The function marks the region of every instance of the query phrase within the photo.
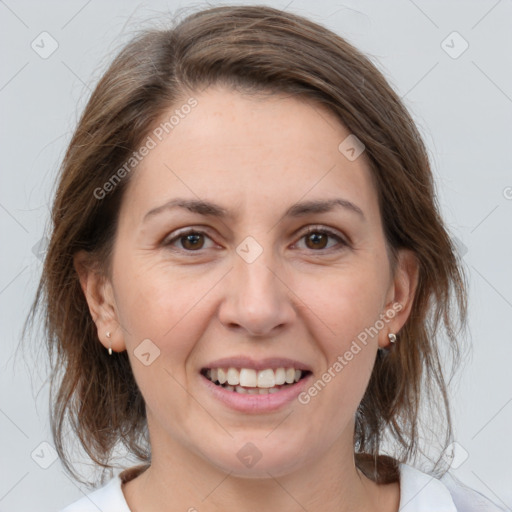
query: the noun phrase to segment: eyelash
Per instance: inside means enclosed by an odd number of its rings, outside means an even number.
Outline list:
[[[299,241],[304,239],[305,237],[314,233],[325,235],[336,240],[341,247],[334,250],[341,250],[342,248],[349,247],[349,243],[335,232],[324,227],[319,227],[313,226],[308,228],[305,232],[303,232],[299,238]],[[207,233],[199,229],[187,229],[186,231],[178,232],[173,238],[164,240],[163,245],[166,247],[171,247],[173,243],[192,234],[199,235],[203,235],[206,237],[211,239]],[[194,250],[190,250],[182,248],[171,248],[171,249],[179,252],[183,251],[192,257],[196,253],[200,254],[203,249]],[[334,247],[316,250],[314,249],[310,249],[311,252],[316,253],[320,253],[332,250]]]

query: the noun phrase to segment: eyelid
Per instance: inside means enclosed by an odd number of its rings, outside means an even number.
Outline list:
[[[177,230],[166,236],[164,238],[161,243],[164,246],[168,246],[189,234],[199,234],[203,235],[213,241],[212,237],[211,237],[207,228],[201,226],[201,227],[188,226]],[[196,251],[188,251],[184,249],[177,249],[180,251],[191,253],[196,252],[200,253],[200,250]]]
[[[298,236],[298,240],[296,243],[303,239],[307,235],[313,233],[322,233],[327,235],[332,238],[337,239],[338,243],[346,247],[352,247],[349,239],[337,230],[323,225],[311,225],[304,229],[306,230],[299,231]],[[337,250],[334,246],[333,248],[317,250],[318,251],[312,250],[310,251],[314,253],[316,252],[321,253],[324,251],[328,251],[332,249]]]
[[[322,254],[328,252],[340,250],[347,247],[353,246],[348,238],[337,230],[323,225],[310,225],[300,230],[293,236],[298,237],[294,245],[298,244],[306,235],[313,233],[321,233],[326,235],[331,238],[336,239],[339,247],[334,246],[330,248],[317,250],[311,249],[307,252]],[[215,243],[207,228],[203,227],[190,226],[179,229],[163,239],[162,244],[165,247],[169,247],[183,237],[189,234],[198,234],[203,235]],[[171,248],[173,250],[190,255],[194,255],[194,253],[201,254],[204,250],[203,248],[196,250],[188,250],[180,248]]]

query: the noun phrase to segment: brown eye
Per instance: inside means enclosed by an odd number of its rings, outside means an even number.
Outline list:
[[[204,244],[204,235],[201,233],[197,233],[193,232],[195,233],[190,233],[180,237],[179,240],[183,242],[181,242],[184,249],[190,250],[194,250],[201,249]]]
[[[313,232],[305,236],[306,240],[306,244],[308,248],[315,249],[324,249],[326,246],[328,241],[328,237],[325,233],[317,232]]]
[[[316,228],[314,227],[309,229],[301,236],[300,241],[304,240],[306,248],[315,252],[320,252],[324,250],[336,249],[340,250],[348,246],[348,243],[340,236],[337,233],[325,228]],[[333,245],[332,241],[336,242]],[[331,240],[331,244],[329,244]]]
[[[188,230],[177,234],[173,237],[166,239],[163,243],[164,246],[174,251],[179,251],[192,253],[193,252],[198,252],[203,249],[213,248],[206,246],[207,241],[212,239],[204,232],[197,230]]]

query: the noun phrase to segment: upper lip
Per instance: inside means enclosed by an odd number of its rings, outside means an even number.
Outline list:
[[[215,360],[207,364],[203,369],[222,368],[245,368],[257,370],[284,368],[293,368],[297,370],[308,371],[312,371],[310,366],[299,361],[287,358],[279,357],[271,357],[257,360],[246,356],[235,356]]]

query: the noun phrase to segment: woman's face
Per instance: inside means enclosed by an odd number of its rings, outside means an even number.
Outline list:
[[[336,118],[321,106],[284,96],[251,98],[222,88],[210,88],[195,96],[197,103],[162,140],[142,159],[126,191],[121,208],[110,282],[104,288],[106,300],[97,319],[100,338],[108,345],[103,332],[111,330],[114,351],[127,350],[136,379],[146,403],[154,459],[160,451],[188,453],[191,458],[240,475],[263,476],[285,474],[332,451],[352,453],[354,416],[370,377],[378,346],[388,346],[388,332],[397,332],[406,320],[408,299],[410,270],[401,258],[396,275],[391,273],[375,190],[365,156]],[[233,383],[230,389],[210,381],[215,378]],[[282,384],[283,379],[301,377],[295,384]],[[179,104],[163,117],[168,119]]]

